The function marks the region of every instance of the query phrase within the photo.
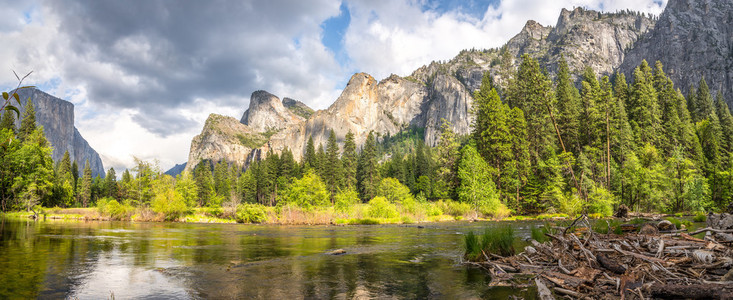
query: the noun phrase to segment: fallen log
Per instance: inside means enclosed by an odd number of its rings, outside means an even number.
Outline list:
[[[612,272],[620,275],[625,273],[626,269],[615,261],[611,259],[610,259],[605,255],[601,253],[599,253],[596,257],[598,262],[602,267],[607,269]]]
[[[667,299],[733,299],[733,291],[730,289],[720,285],[708,284],[695,284],[689,285],[667,284],[652,283],[645,291],[652,297]]]
[[[706,227],[706,228],[699,229],[695,231],[689,233],[689,235],[693,235],[698,234],[704,232],[724,233],[733,233],[733,230],[727,230],[715,229],[710,227]]]
[[[535,283],[537,286],[538,294],[540,299],[543,300],[553,300],[555,299],[552,294],[551,292],[546,285],[542,282],[540,278],[535,278]]]

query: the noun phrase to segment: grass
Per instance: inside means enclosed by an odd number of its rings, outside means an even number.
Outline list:
[[[688,220],[680,219],[672,217],[668,217],[664,219],[667,220],[671,222],[677,229],[681,229],[681,225],[685,225],[687,227],[691,226],[692,224],[693,223]]]
[[[476,236],[472,231],[467,233],[464,238],[465,250],[465,258],[473,261],[482,260],[484,257],[484,253],[491,253],[503,256],[510,256],[515,254],[515,250],[513,245],[514,241],[514,230],[511,226],[505,225],[501,225],[499,226],[486,228],[484,232],[481,236]]]
[[[705,214],[700,212],[701,213],[697,213],[693,218],[693,222],[706,222],[707,218]]]
[[[550,239],[544,234],[549,232],[548,227],[549,226],[545,225],[543,226],[539,226],[535,227],[535,226],[531,227],[531,238],[537,241],[538,242],[542,243]]]

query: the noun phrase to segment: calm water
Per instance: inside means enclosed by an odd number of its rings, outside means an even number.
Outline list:
[[[470,230],[479,230],[497,223],[459,223],[413,225],[357,226],[285,226],[222,224],[32,221],[0,218],[0,298],[55,298],[104,299],[113,296],[118,299],[139,298],[151,299],[226,298],[298,299],[303,298],[435,298],[456,299],[477,298],[504,299],[510,293],[523,297],[532,297],[533,291],[515,291],[508,288],[488,288],[490,279],[483,271],[458,265],[462,244],[462,234]],[[515,223],[518,235],[528,237],[528,223]],[[340,248],[346,251],[345,255],[331,256],[323,253]]]

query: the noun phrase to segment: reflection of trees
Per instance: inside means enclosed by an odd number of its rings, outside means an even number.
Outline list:
[[[100,261],[138,270],[155,270],[176,282],[184,284],[190,293],[207,298],[338,298],[369,297],[424,298],[428,297],[453,298],[476,297],[486,290],[485,276],[462,267],[454,267],[453,257],[444,253],[436,256],[436,251],[452,250],[459,236],[418,230],[404,227],[351,227],[263,226],[93,222],[57,223],[47,222],[31,223],[13,221],[0,224],[0,241],[0,298],[11,296],[26,298],[43,297],[62,298],[85,285],[88,274],[92,274]],[[339,256],[324,255],[327,250],[346,248],[347,254]]]

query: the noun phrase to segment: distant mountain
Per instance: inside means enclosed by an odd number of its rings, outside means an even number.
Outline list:
[[[74,125],[74,104],[68,101],[53,96],[35,88],[33,89],[23,89],[18,91],[23,107],[19,108],[21,111],[21,117],[25,109],[25,102],[29,97],[33,103],[36,114],[36,121],[38,126],[43,126],[46,136],[53,148],[52,157],[54,161],[60,161],[67,150],[69,152],[71,161],[77,161],[81,172],[85,163],[88,159],[94,178],[98,175],[102,177],[106,175],[102,160],[99,155],[88,143]],[[16,122],[16,126],[20,126],[20,117]]]
[[[173,167],[164,173],[165,174],[175,177],[183,172],[187,164],[185,162],[181,164],[177,164]]]
[[[308,116],[287,111],[276,96],[263,91],[252,93],[249,107],[238,124],[234,118],[212,115],[192,144],[187,168],[192,168],[202,160],[225,160],[242,165],[267,151],[279,152],[287,147],[292,150],[295,158],[300,160],[309,137],[318,145],[326,143],[330,130],[335,132],[338,142],[342,143],[347,132],[354,132],[359,147],[370,131],[383,135],[393,135],[409,127],[424,128],[426,144],[436,145],[442,120],[450,121],[456,134],[470,133],[472,93],[480,87],[482,76],[488,71],[500,87],[505,87],[520,62],[521,55],[527,54],[537,59],[553,78],[561,56],[567,60],[571,73],[580,74],[585,67],[590,67],[599,75],[612,75],[623,66],[635,66],[644,57],[653,62],[658,56],[651,55],[661,44],[652,44],[656,36],[674,35],[679,27],[692,34],[697,31],[715,37],[712,51],[704,43],[699,50],[691,43],[687,52],[682,49],[660,51],[674,57],[675,52],[690,56],[721,52],[714,58],[696,58],[700,61],[722,60],[721,68],[725,70],[732,60],[719,55],[729,55],[723,43],[732,36],[721,37],[731,27],[733,16],[730,1],[714,4],[710,1],[670,0],[669,6],[662,15],[657,26],[657,17],[629,11],[612,13],[605,13],[577,8],[571,11],[563,9],[554,27],[544,26],[534,21],[528,21],[522,30],[502,47],[488,50],[465,50],[449,61],[431,63],[415,70],[410,76],[402,77],[393,75],[379,82],[366,73],[354,74],[342,93],[328,109],[316,111]],[[700,63],[688,63],[669,73],[686,74],[707,71],[711,66]],[[671,22],[679,19],[691,19],[667,29],[656,27],[679,23]],[[714,16],[712,21],[702,21],[710,12]],[[636,50],[639,46],[647,50]]]

